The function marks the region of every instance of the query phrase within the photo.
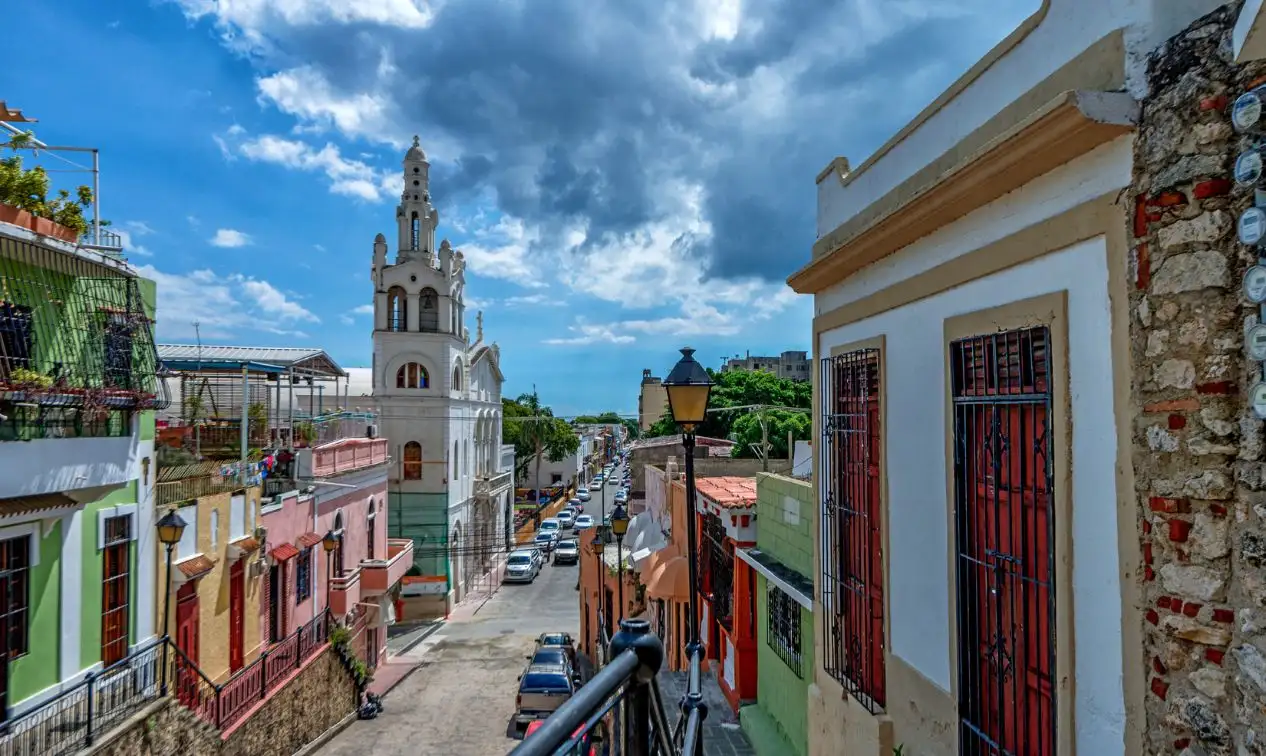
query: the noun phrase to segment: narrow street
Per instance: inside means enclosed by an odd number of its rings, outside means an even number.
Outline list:
[[[548,631],[578,633],[579,617],[576,588],[577,567],[546,565],[532,584],[505,584],[480,606],[481,599],[460,604],[452,619],[405,653],[420,660],[422,665],[385,697],[386,711],[375,720],[356,721],[317,752],[329,756],[444,754],[448,756],[501,756],[517,742],[509,737],[518,679],[538,634]]]

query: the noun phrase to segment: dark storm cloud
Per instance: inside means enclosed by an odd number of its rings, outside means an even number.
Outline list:
[[[1025,15],[1013,0],[963,0],[974,12],[959,20],[892,22],[892,4],[879,3],[891,28],[878,39],[863,39],[855,0],[775,0],[744,4],[744,25],[735,39],[680,46],[688,19],[672,4],[578,0],[464,0],[445,3],[430,29],[416,30],[337,26],[292,28],[275,34],[282,55],[271,66],[312,64],[343,91],[370,91],[386,49],[397,72],[392,88],[400,122],[443,131],[464,150],[453,170],[437,171],[436,195],[461,196],[493,185],[501,210],[548,227],[583,218],[594,240],[636,229],[663,211],[654,201],[667,177],[685,178],[706,187],[705,208],[714,236],[700,244],[679,240],[682,253],[702,255],[712,276],[781,279],[805,260],[814,236],[814,176],[834,155],[845,154],[856,164]],[[798,55],[783,86],[787,110],[772,127],[748,128],[743,115],[763,104],[742,99],[754,89],[754,77]],[[931,71],[920,91],[909,92],[910,76]],[[912,102],[890,102],[896,92],[920,98]],[[707,85],[734,90],[709,94]]]

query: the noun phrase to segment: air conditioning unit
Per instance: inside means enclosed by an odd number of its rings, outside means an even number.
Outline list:
[[[366,426],[366,437],[372,439],[377,438],[378,434],[378,427],[374,424],[370,424]]]

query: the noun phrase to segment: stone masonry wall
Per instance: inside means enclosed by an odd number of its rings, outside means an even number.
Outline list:
[[[331,647],[311,662],[288,684],[279,690],[226,738],[175,701],[133,719],[125,729],[110,736],[93,749],[92,756],[291,756],[355,710],[358,696],[353,679]]]
[[[1144,648],[1126,663],[1146,666],[1147,754],[1266,754],[1266,575],[1266,483],[1263,471],[1262,425],[1248,409],[1248,389],[1260,376],[1260,368],[1244,354],[1243,331],[1257,320],[1256,308],[1240,294],[1240,279],[1258,252],[1238,243],[1234,229],[1237,216],[1252,203],[1252,191],[1232,186],[1231,170],[1244,142],[1230,126],[1229,104],[1266,72],[1264,65],[1233,66],[1230,36],[1241,3],[1235,1],[1195,23],[1156,52],[1149,63],[1150,90],[1136,141],[1132,228],[1131,336],[1135,408],[1134,464],[1143,554]]]

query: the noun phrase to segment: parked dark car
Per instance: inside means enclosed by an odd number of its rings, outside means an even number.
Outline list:
[[[569,665],[575,668],[576,656],[574,641],[570,634],[563,632],[548,632],[540,635],[536,641],[536,648],[538,652],[547,649],[560,649],[565,653]]]

